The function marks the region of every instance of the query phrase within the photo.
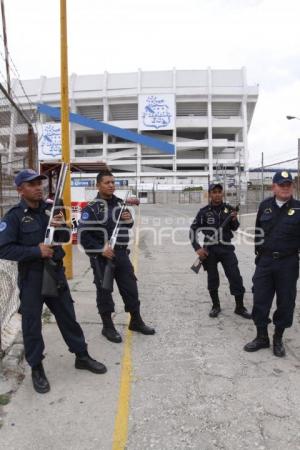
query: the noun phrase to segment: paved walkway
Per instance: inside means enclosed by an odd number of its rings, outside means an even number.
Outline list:
[[[180,215],[174,207],[143,205],[139,230],[139,252],[132,256],[136,261],[143,315],[145,320],[156,327],[158,334],[149,337],[127,332],[127,319],[120,298],[116,296],[117,310],[115,322],[126,341],[121,345],[110,343],[102,337],[100,321],[95,308],[95,292],[86,256],[74,251],[75,277],[71,283],[78,318],[84,329],[89,346],[90,353],[108,366],[107,374],[98,376],[74,369],[74,357],[67,350],[55,324],[51,322],[44,327],[46,350],[45,368],[51,384],[50,394],[40,395],[34,393],[28,368],[23,384],[5,408],[4,425],[0,431],[0,445],[3,450],[29,450],[53,449],[96,450],[120,449],[125,447],[129,450],[218,449],[300,449],[300,372],[299,307],[296,311],[294,327],[286,333],[285,339],[288,356],[284,359],[275,358],[269,349],[247,355],[241,347],[254,336],[253,323],[233,314],[234,304],[222,272],[221,291],[222,314],[216,319],[208,318],[210,303],[206,289],[206,277],[203,272],[197,277],[189,268],[195,257],[187,240],[188,226],[197,209],[196,205],[180,206]],[[253,246],[240,243],[237,249],[246,289],[246,304],[251,305],[251,278],[254,269]]]

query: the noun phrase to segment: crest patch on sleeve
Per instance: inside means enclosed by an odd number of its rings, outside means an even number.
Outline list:
[[[7,223],[5,222],[0,222],[0,232],[3,232],[7,227]]]

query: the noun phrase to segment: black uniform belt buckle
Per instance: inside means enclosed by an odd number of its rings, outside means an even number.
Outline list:
[[[279,252],[272,252],[272,258],[275,259],[279,259],[281,255],[280,254]]]

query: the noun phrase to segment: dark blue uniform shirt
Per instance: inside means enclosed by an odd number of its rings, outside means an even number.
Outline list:
[[[23,267],[43,267],[43,262],[39,245],[44,241],[45,235],[49,220],[50,212],[52,206],[41,200],[39,207],[34,209],[29,207],[23,198],[19,204],[11,208],[0,222],[0,259],[5,259],[19,262],[19,269]],[[69,240],[69,231],[57,230],[54,235],[55,241],[60,242],[65,242]],[[54,255],[53,259],[56,261],[61,261],[65,253],[60,245],[54,246]]]
[[[93,254],[95,251],[101,253],[105,244],[111,237],[115,227],[119,215],[123,200],[113,195],[109,200],[102,199],[98,193],[97,197],[82,210],[81,218],[78,227],[78,241],[84,248],[87,254]],[[133,220],[129,223],[121,223],[118,234],[117,242],[115,248],[126,248],[129,241],[129,230],[133,225]]]
[[[215,236],[215,230],[219,228],[227,217],[229,216],[234,209],[232,206],[226,203],[222,203],[221,205],[215,206],[209,204],[203,208],[200,209],[190,228],[190,239],[193,247],[196,252],[201,247],[198,241],[198,233],[201,232],[205,235],[204,243],[209,241],[209,237]],[[221,241],[230,242],[233,236],[232,232],[237,230],[239,226],[238,220],[230,220],[224,228],[221,235]],[[218,244],[218,241],[215,242]]]
[[[263,232],[256,232],[255,243],[255,251],[257,254],[265,250],[275,252],[290,252],[294,250],[297,251],[300,247],[300,201],[296,200],[292,198],[280,208],[276,203],[275,197],[270,197],[261,202],[257,215],[255,226]]]

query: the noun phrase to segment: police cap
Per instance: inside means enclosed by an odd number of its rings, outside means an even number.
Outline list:
[[[217,182],[214,182],[210,184],[209,185],[208,191],[211,192],[213,189],[218,188],[222,190],[223,190],[223,188],[222,184]]]
[[[293,181],[293,179],[291,173],[288,171],[278,171],[274,174],[273,179],[273,183],[278,184],[288,183],[292,183]]]
[[[35,171],[32,169],[24,169],[17,174],[14,181],[15,181],[16,186],[19,187],[22,183],[40,179],[40,180],[47,179],[47,176],[39,174]]]

